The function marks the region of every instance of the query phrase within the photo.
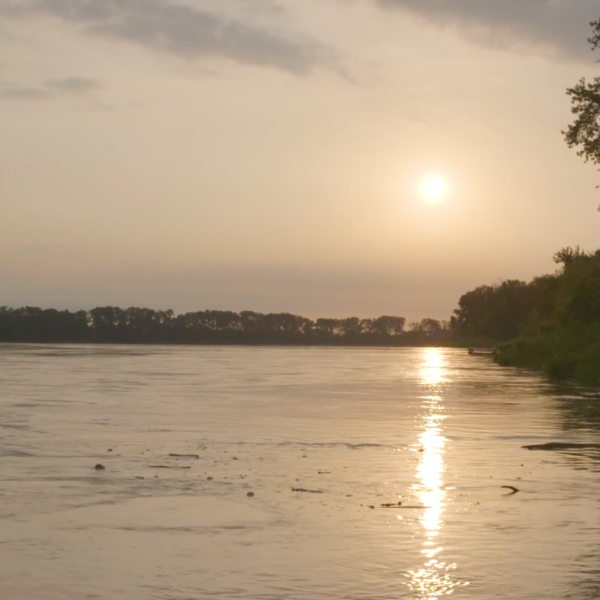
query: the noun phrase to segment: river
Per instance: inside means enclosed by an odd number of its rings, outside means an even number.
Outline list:
[[[535,374],[496,366],[487,358],[452,349],[284,348],[0,345],[0,599],[5,600],[145,600],[262,599],[433,600],[451,594],[458,599],[596,599],[600,597],[600,452],[593,447],[554,451],[527,450],[521,446],[551,442],[600,443],[600,403],[580,390],[553,387]]]

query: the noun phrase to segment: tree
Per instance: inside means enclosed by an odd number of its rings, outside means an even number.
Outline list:
[[[594,164],[600,164],[600,77],[596,77],[589,83],[585,78],[581,78],[575,86],[567,89],[567,93],[571,98],[572,105],[571,110],[576,117],[574,121],[563,134],[567,143],[570,148],[578,148],[577,154],[586,162],[590,161]],[[600,19],[591,23],[593,34],[588,40],[592,46],[592,51],[600,48]]]
[[[561,323],[575,322],[584,323],[589,323],[600,318],[600,253],[585,255],[567,265],[561,275],[556,297],[556,308],[555,315]]]
[[[578,246],[577,244],[576,248],[568,247],[563,248],[557,252],[553,256],[553,261],[557,264],[562,264],[564,268],[568,267],[571,264],[577,259],[588,256],[590,256]]]
[[[481,286],[463,295],[459,300],[459,308],[454,311],[455,315],[452,319],[452,325],[455,332],[461,335],[472,336],[481,336],[501,341],[506,341],[516,337],[527,320],[530,313],[533,308],[531,288],[527,283],[516,280],[507,280],[493,286]]]
[[[405,323],[405,319],[401,317],[389,316],[381,316],[373,321],[371,328],[374,334],[384,337],[400,336],[403,332]]]

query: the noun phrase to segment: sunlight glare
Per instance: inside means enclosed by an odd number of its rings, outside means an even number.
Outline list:
[[[423,181],[422,186],[422,191],[426,198],[430,200],[439,200],[445,195],[446,191],[446,185],[444,181],[441,177],[437,176],[429,176]]]
[[[445,365],[444,358],[438,349],[434,348],[424,350],[423,363],[421,370],[421,374],[422,382],[427,385],[434,386],[444,382]]]
[[[444,458],[447,440],[443,432],[443,424],[446,417],[443,395],[443,385],[446,379],[447,360],[442,350],[436,348],[424,349],[422,359],[421,382],[424,387],[423,410],[419,439],[419,462],[417,468],[417,483],[414,487],[414,493],[425,507],[424,511],[420,519],[424,534],[422,553],[426,560],[422,567],[408,573],[411,579],[409,586],[420,600],[435,600],[451,593],[461,585],[452,574],[458,566],[442,561],[443,548],[438,538],[443,527],[447,493],[444,482],[444,473],[446,469]]]

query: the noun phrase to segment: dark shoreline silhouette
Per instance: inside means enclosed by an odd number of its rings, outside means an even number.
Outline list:
[[[448,322],[428,318],[416,323],[411,323],[406,330],[404,317],[384,316],[373,319],[360,319],[356,317],[341,319],[320,318],[315,320],[287,313],[261,313],[249,311],[239,312],[207,310],[176,315],[171,309],[166,311],[132,307],[125,309],[109,306],[86,310],[74,311],[25,307],[18,308],[0,307],[0,343],[51,343],[237,345],[340,346],[422,346],[443,344],[451,336]]]
[[[554,273],[532,278],[530,282],[509,280],[493,285],[482,285],[462,295],[451,319],[452,338],[448,345],[488,346],[498,349],[493,356],[500,365],[530,368],[542,371],[553,380],[570,381],[589,386],[600,387],[600,249],[588,253],[577,246],[560,249],[552,258],[559,267]]]

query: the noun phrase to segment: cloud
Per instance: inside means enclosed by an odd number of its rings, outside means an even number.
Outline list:
[[[100,87],[97,81],[91,79],[80,77],[67,77],[69,78],[57,79],[51,79],[46,82],[46,86],[49,88],[60,92],[76,94],[83,94],[91,92],[99,88]]]
[[[505,48],[535,48],[545,53],[565,58],[590,59],[590,48],[586,41],[591,31],[588,23],[600,17],[600,5],[597,0],[370,0],[385,8],[396,9],[410,13],[434,25],[442,27],[454,27],[465,37],[480,44]]]
[[[287,35],[229,17],[215,9],[209,11],[164,0],[0,0],[0,17],[13,18],[39,16],[50,16],[80,27],[85,31],[105,37],[137,44],[149,48],[189,58],[203,57],[224,58],[241,63],[278,68],[298,74],[305,74],[317,65],[332,65],[332,52],[313,40]]]
[[[91,79],[80,77],[69,77],[65,78],[55,79],[48,80],[42,84],[34,85],[10,81],[0,81],[0,96],[6,99],[19,100],[47,100],[56,98],[60,96],[77,94],[82,95],[92,92],[100,87],[98,82]]]
[[[30,86],[12,82],[0,82],[0,97],[16,100],[45,100],[51,98],[52,94],[42,88]]]

